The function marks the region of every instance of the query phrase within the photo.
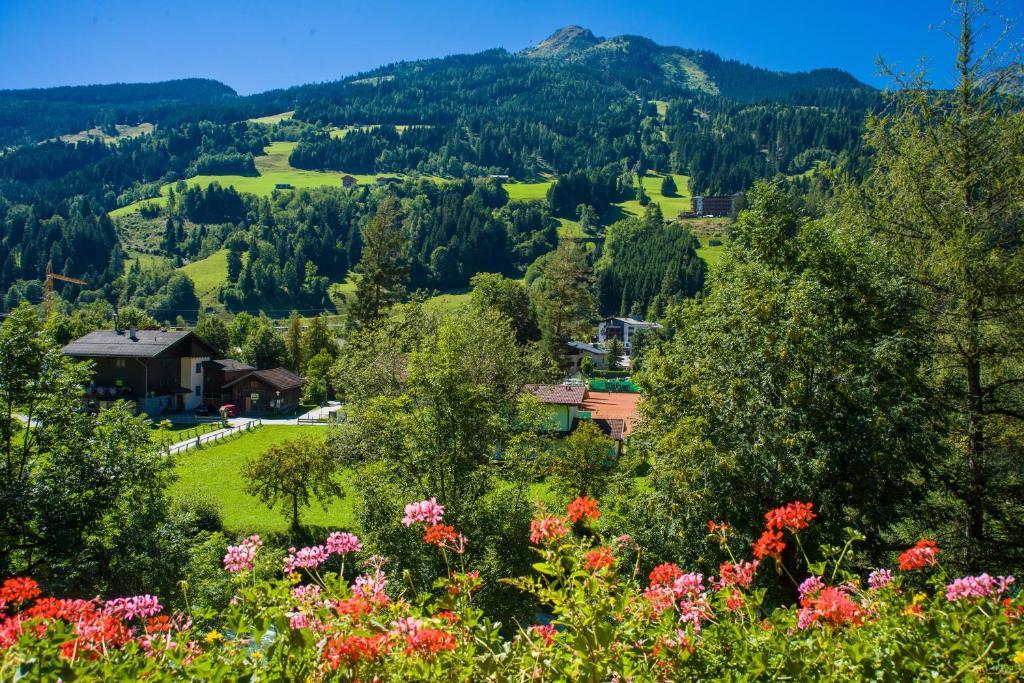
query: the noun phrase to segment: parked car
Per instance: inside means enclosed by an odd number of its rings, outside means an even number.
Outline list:
[[[234,404],[224,404],[221,408],[221,413],[228,417],[237,417],[239,413],[238,407]]]
[[[212,416],[214,413],[212,409],[208,406],[204,404],[199,406],[195,409],[195,416]]]

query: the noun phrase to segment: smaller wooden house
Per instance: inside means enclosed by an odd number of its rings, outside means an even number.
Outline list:
[[[272,414],[290,411],[299,406],[305,379],[283,367],[261,370],[253,370],[243,374],[223,385],[222,392],[226,398],[225,403],[232,403],[245,413],[263,413]]]
[[[358,184],[358,180],[354,176],[346,174],[341,179],[343,187],[348,188],[356,186]]]
[[[225,403],[232,403],[230,392],[226,392],[224,386],[256,370],[254,367],[233,359],[229,358],[205,361],[203,367],[205,377],[204,390],[204,403],[215,410]]]

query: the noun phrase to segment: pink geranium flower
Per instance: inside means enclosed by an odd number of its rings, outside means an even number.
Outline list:
[[[422,523],[431,525],[440,523],[443,518],[444,506],[438,504],[435,497],[433,497],[428,500],[410,503],[405,506],[405,515],[402,520],[403,524],[408,527],[416,523]]]
[[[284,562],[284,572],[290,574],[300,568],[313,569],[318,567],[329,558],[329,556],[324,546],[318,544],[317,546],[305,547],[297,551],[295,548],[290,548]]]
[[[361,541],[354,534],[343,532],[333,532],[328,537],[325,544],[325,548],[329,554],[344,555],[346,554],[360,552],[362,549]]]
[[[262,541],[258,535],[252,535],[240,544],[235,546],[228,546],[223,562],[226,570],[233,573],[252,569],[257,551],[262,545]]]

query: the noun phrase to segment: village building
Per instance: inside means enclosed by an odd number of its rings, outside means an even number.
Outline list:
[[[224,404],[233,402],[229,391],[225,393],[224,386],[256,370],[254,367],[233,359],[206,360],[203,364],[205,378],[204,387],[204,403],[214,410]]]
[[[569,341],[567,344],[568,347],[567,358],[570,364],[570,370],[577,373],[580,369],[580,363],[585,358],[590,358],[595,368],[603,369],[608,366],[608,350],[588,343],[576,341]]]
[[[550,431],[568,433],[577,417],[579,408],[582,404],[585,397],[586,388],[581,385],[539,384],[528,384],[523,389],[538,399],[548,407],[550,415]]]
[[[621,455],[625,439],[632,430],[637,411],[638,395],[625,393],[590,392],[583,385],[525,385],[524,390],[536,397],[549,408],[551,417],[550,431],[556,434],[568,434],[578,428],[582,421],[589,420],[601,429],[603,434],[614,441],[609,454],[616,457]]]
[[[190,331],[172,330],[96,330],[63,347],[63,353],[76,359],[91,362],[93,371],[92,384],[86,389],[86,398],[91,408],[102,409],[119,400],[133,401],[139,411],[151,416],[191,410],[202,404],[204,397],[204,381],[203,364],[214,355],[214,350]]]
[[[628,317],[611,317],[598,324],[598,342],[605,344],[616,338],[622,343],[626,356],[631,354],[633,337],[641,330],[653,330],[662,329],[661,324]]]
[[[224,384],[222,388],[222,394],[228,403],[236,404],[244,413],[259,413],[272,414],[290,411],[299,406],[305,379],[298,375],[284,368],[274,368],[261,370],[251,370]]]
[[[691,198],[691,213],[694,217],[713,216],[730,216],[733,211],[734,205],[732,196],[695,196]]]

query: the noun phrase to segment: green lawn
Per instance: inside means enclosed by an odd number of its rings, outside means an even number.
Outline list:
[[[230,186],[240,192],[269,197],[275,190],[277,184],[288,184],[294,189],[308,189],[327,186],[341,187],[341,178],[347,173],[296,169],[288,163],[288,157],[298,143],[294,142],[277,141],[265,147],[266,155],[254,158],[254,162],[259,176],[223,175],[201,175],[187,179],[187,185],[205,187],[214,181],[225,187]],[[170,185],[164,185],[161,189],[161,197],[141,200],[111,211],[110,216],[114,218],[136,211],[147,204],[163,207],[166,203],[166,196]],[[354,176],[360,184],[374,183],[377,176],[372,174],[347,174]],[[425,176],[436,182],[448,182],[440,177]],[[382,175],[404,178],[403,174],[387,173]]]
[[[468,304],[471,296],[470,290],[459,290],[455,292],[443,293],[432,297],[425,302],[425,308],[430,311],[445,312],[449,312]]]
[[[220,422],[212,423],[172,423],[169,429],[166,430],[157,428],[159,420],[155,420],[151,436],[151,440],[159,445],[167,445],[172,444],[202,435],[221,428]]]
[[[680,174],[672,174],[677,186],[677,196],[664,197],[661,192],[662,175],[649,171],[643,179],[643,185],[649,197],[660,205],[663,215],[669,220],[676,218],[680,212],[691,210],[691,198],[688,188],[688,177]],[[508,193],[510,200],[544,200],[552,181],[534,183],[506,183],[504,187]],[[642,216],[645,209],[635,199],[615,204],[623,214],[631,216]],[[578,225],[573,221],[560,219],[560,234],[567,237],[578,236]]]
[[[703,246],[697,250],[697,255],[705,261],[709,267],[717,264],[721,259],[724,253],[725,245],[709,246]],[[705,241],[701,243],[706,243],[706,239]]]
[[[542,200],[546,199],[547,192],[553,181],[545,181],[536,183],[505,183],[503,186],[509,195],[509,199],[515,201],[538,200]]]
[[[219,504],[226,529],[233,533],[277,533],[287,531],[288,521],[279,511],[271,511],[258,500],[244,492],[244,482],[240,473],[243,463],[261,454],[270,447],[283,441],[309,435],[325,438],[327,434],[326,427],[308,426],[266,425],[232,440],[199,449],[193,449],[175,457],[176,465],[175,470],[179,477],[171,489],[172,498],[208,500]],[[333,501],[325,512],[317,503],[302,511],[302,525],[338,529],[352,528],[355,522],[354,511],[356,502],[354,490],[347,475],[342,477],[346,494],[344,498]]]
[[[580,222],[562,218],[558,218],[559,225],[558,230],[558,234],[560,238],[582,238],[587,237],[579,223]]]

